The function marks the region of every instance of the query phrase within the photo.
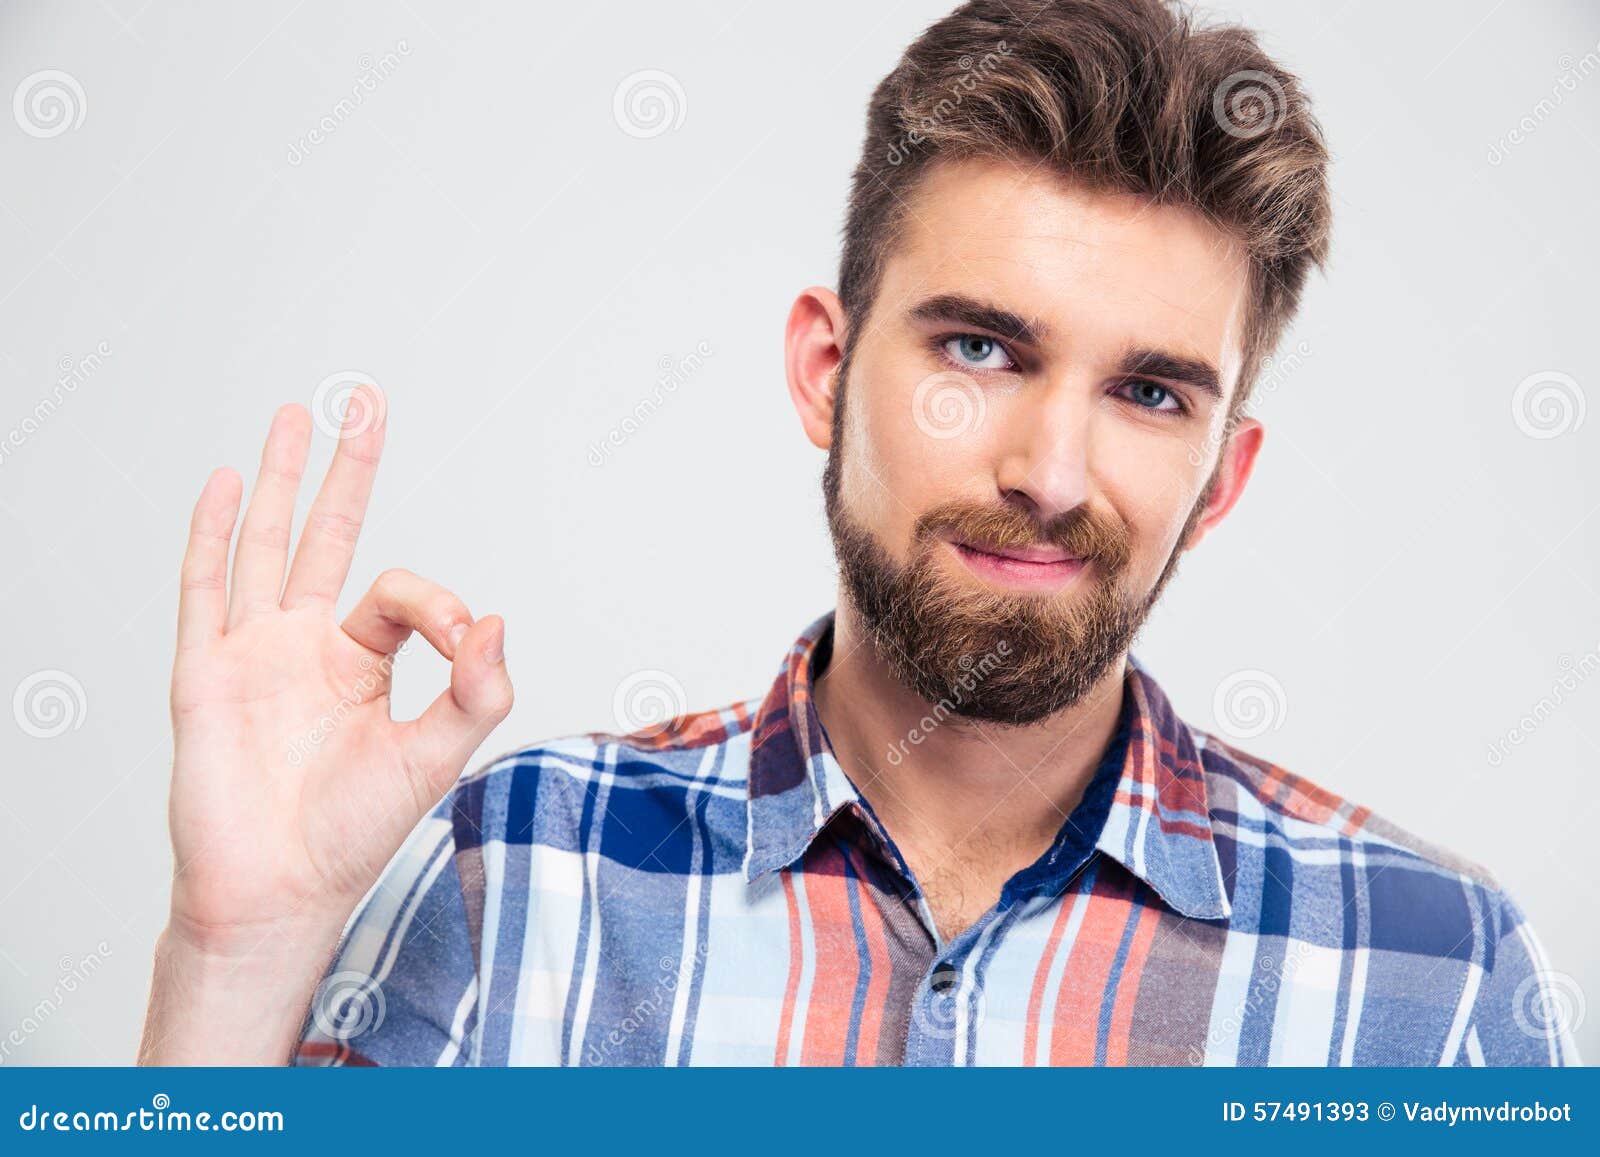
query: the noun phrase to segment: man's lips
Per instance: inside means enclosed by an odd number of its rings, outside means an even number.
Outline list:
[[[1078,575],[1085,565],[1085,560],[1053,546],[999,547],[987,544],[948,540],[957,555],[968,568],[983,579],[1006,586],[1029,588],[1051,588],[1061,586]]]
[[[1076,557],[1061,548],[1044,545],[1020,547],[996,547],[980,541],[957,540],[956,545],[966,550],[973,551],[1004,559],[1037,564],[1048,564],[1072,561],[1078,561]]]

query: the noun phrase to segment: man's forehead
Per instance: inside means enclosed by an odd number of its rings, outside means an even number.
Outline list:
[[[906,211],[908,241],[914,235],[922,244],[952,250],[964,242],[985,241],[1019,244],[1057,243],[1091,258],[1100,253],[1176,245],[1186,253],[1207,252],[1219,263],[1239,262],[1243,257],[1227,233],[1194,209],[1179,204],[1159,204],[1132,193],[1094,188],[1039,165],[1027,166],[1007,160],[975,158],[937,162],[921,175],[901,207]]]

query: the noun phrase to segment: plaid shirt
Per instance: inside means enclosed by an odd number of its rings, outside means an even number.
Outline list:
[[[1049,852],[1007,881],[995,905],[956,938],[945,941],[894,843],[832,755],[812,700],[813,664],[832,646],[831,613],[799,638],[766,697],[682,718],[653,735],[566,738],[511,754],[464,778],[414,833],[352,917],[333,965],[314,999],[296,1063],[378,1065],[953,1065],[1546,1065],[1578,1063],[1571,1035],[1548,1016],[1555,980],[1520,909],[1485,870],[1422,842],[1356,805],[1182,723],[1146,669],[1130,657],[1118,735]]]

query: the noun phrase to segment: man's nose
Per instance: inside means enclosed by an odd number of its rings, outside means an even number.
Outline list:
[[[1043,391],[1005,416],[1009,425],[995,479],[1003,499],[1027,504],[1040,519],[1046,521],[1087,501],[1089,490],[1089,445],[1093,410],[1085,392],[1075,392],[1064,382],[1061,387]]]

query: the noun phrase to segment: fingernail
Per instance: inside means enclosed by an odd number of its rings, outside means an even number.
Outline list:
[[[462,639],[469,629],[468,624],[462,623],[458,623],[450,629],[447,636],[447,640],[453,652],[458,647]]]
[[[502,623],[494,633],[484,650],[484,658],[491,664],[496,664],[502,661],[504,654],[504,627]]]

